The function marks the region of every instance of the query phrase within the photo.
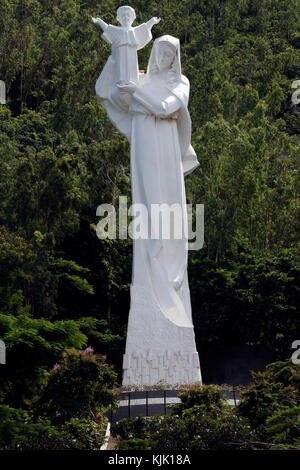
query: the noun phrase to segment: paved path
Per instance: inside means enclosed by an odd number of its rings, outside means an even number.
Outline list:
[[[118,441],[118,439],[111,436],[110,437],[108,441],[107,449],[105,450],[115,450],[116,445]]]

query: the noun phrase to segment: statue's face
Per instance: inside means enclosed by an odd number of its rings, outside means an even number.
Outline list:
[[[173,49],[168,43],[163,43],[163,42],[158,45],[157,58],[157,64],[160,70],[164,70],[170,68],[171,65],[173,61],[175,55],[175,51]]]
[[[130,27],[132,24],[134,20],[134,18],[132,13],[129,9],[126,9],[122,10],[119,17],[118,18],[123,27]]]

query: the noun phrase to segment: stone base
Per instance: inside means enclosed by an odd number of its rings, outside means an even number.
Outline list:
[[[185,353],[179,350],[171,353],[168,351],[163,351],[159,354],[149,350],[145,353],[132,352],[123,356],[123,385],[156,385],[160,384],[171,385],[182,385],[192,383],[201,383],[200,368],[198,353]]]
[[[131,285],[131,306],[129,316],[126,352],[123,358],[123,385],[166,385],[176,386],[191,383],[201,383],[201,374],[198,354],[196,349],[193,326],[185,327],[178,326],[165,317],[150,290],[143,287]]]

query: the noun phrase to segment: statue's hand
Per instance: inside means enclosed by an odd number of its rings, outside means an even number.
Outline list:
[[[96,18],[92,17],[92,21],[94,24],[98,24],[102,29],[104,32],[108,26],[101,18]]]
[[[133,82],[129,82],[125,84],[117,84],[117,86],[122,94],[122,92],[127,92],[131,94],[133,94],[137,88],[137,85]]]
[[[155,17],[154,17],[149,20],[148,21],[146,24],[149,30],[150,29],[152,28],[154,24],[158,24],[161,20],[161,18]]]
[[[152,18],[153,24],[158,24],[161,20],[162,19],[158,17],[154,17]]]

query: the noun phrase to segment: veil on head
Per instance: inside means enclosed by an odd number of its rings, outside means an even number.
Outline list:
[[[183,106],[177,120],[178,134],[182,157],[183,171],[185,176],[190,173],[199,166],[199,163],[195,152],[191,144],[191,119],[187,108],[189,95],[189,80],[181,74],[180,45],[179,39],[169,35],[165,35],[156,39],[154,42],[148,63],[147,72],[148,79],[157,73],[158,69],[157,56],[158,47],[160,43],[165,42],[169,44],[175,51],[175,56],[168,75],[168,87],[173,94],[182,102]]]
[[[175,51],[175,55],[173,63],[172,63],[169,75],[170,82],[177,83],[181,81],[181,71],[180,48],[180,40],[170,35],[165,35],[155,39],[150,56],[147,69],[147,74],[150,78],[157,73],[158,67],[157,56],[158,48],[159,44],[164,42],[170,45],[173,50]]]

